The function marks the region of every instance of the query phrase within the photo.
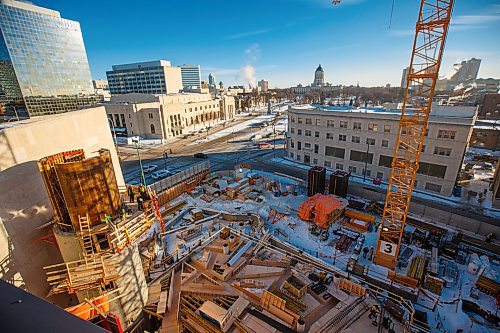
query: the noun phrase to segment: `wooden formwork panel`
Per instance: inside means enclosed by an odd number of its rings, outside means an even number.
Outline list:
[[[352,294],[360,296],[364,296],[366,293],[366,288],[358,284],[345,279],[341,279],[338,284],[341,289],[346,291]]]

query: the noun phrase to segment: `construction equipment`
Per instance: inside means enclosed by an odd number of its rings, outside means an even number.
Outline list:
[[[453,0],[421,0],[420,10],[415,33],[413,48],[406,85],[404,98],[390,177],[374,261],[377,264],[391,269],[395,268],[410,203],[416,175],[419,165],[420,155],[426,131],[434,93],[451,16]]]

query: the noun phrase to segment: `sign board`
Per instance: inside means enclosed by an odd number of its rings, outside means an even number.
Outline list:
[[[380,241],[380,245],[379,252],[387,255],[394,256],[396,255],[397,245],[397,244],[392,243],[384,241]]]

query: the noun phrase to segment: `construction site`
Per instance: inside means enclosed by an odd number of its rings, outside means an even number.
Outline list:
[[[30,267],[33,274],[44,278],[37,291],[46,285],[49,291],[43,298],[52,304],[38,304],[30,308],[33,315],[49,317],[47,307],[57,305],[58,318],[80,319],[73,325],[90,324],[80,331],[113,332],[268,333],[281,332],[379,332],[394,333],[497,332],[500,327],[498,312],[500,305],[500,244],[491,233],[485,237],[445,223],[408,212],[450,18],[453,1],[422,1],[416,29],[410,68],[385,201],[370,201],[349,192],[350,173],[311,165],[306,180],[284,173],[262,171],[258,165],[236,162],[231,170],[212,171],[209,160],[200,159],[165,177],[147,183],[137,147],[141,181],[125,184],[110,138],[99,150],[93,150],[98,139],[79,142],[81,149],[61,149],[36,157],[36,166],[53,211],[51,220],[35,229],[44,236],[35,239],[50,246],[58,263],[43,266],[43,274]],[[1,312],[25,313],[15,310],[33,302],[27,293],[19,296],[9,289],[8,303],[2,302]],[[23,173],[9,175],[10,184],[21,182]],[[20,246],[9,238],[9,251],[19,251]],[[18,202],[26,192],[18,191],[14,201]],[[32,254],[38,248],[26,241]],[[23,217],[23,207],[12,218]],[[8,272],[8,264],[5,260],[1,269]]]

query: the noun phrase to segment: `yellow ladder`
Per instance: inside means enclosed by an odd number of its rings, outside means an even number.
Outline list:
[[[92,257],[94,254],[93,240],[92,240],[89,216],[87,213],[85,216],[83,216],[79,215],[79,222],[81,235],[83,255],[87,258]]]

